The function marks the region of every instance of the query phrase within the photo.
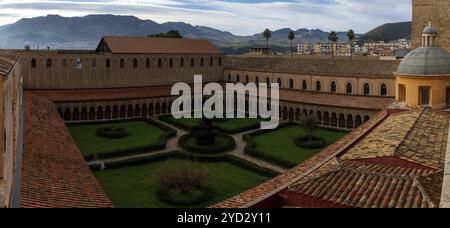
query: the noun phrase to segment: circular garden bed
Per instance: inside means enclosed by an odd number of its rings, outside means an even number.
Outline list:
[[[295,139],[295,143],[297,146],[298,147],[309,149],[319,149],[325,147],[326,143],[325,140],[319,137],[313,136],[312,137],[308,136],[303,136]]]
[[[101,128],[98,128],[96,133],[97,135],[105,138],[116,139],[127,138],[125,137],[129,136],[129,133],[126,128],[120,127],[105,127]]]
[[[180,138],[179,145],[186,151],[192,153],[203,154],[207,155],[208,154],[219,154],[228,152],[234,150],[236,147],[236,143],[233,137],[223,134],[216,132],[212,133],[215,135],[214,143],[210,144],[199,144],[197,135],[193,133],[188,134]]]

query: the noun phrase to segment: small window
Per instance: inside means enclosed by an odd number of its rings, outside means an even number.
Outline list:
[[[231,80],[231,76],[232,75],[228,74],[228,79],[229,83]]]
[[[387,88],[386,84],[382,84],[380,90],[381,90],[380,93],[381,96],[387,96]]]
[[[162,60],[160,57],[158,60],[158,67],[161,68],[162,66]]]
[[[191,58],[191,67],[194,67],[195,66],[195,62],[194,58]]]
[[[332,83],[331,81],[330,88],[330,93],[336,93],[337,91],[337,86],[335,81],[333,81]]]
[[[349,94],[353,94],[353,87],[351,83],[348,83],[346,86],[346,93]]]
[[[36,59],[33,58],[31,61],[31,68],[36,68],[37,67],[37,63]]]
[[[236,82],[240,82],[240,76],[239,73],[236,77]]]
[[[120,68],[125,68],[125,61],[122,57],[122,59],[120,59]]]
[[[282,88],[282,82],[280,77],[279,79],[278,77],[277,82],[279,86],[279,88]]]
[[[321,83],[322,82],[318,81],[316,83],[316,91],[320,92],[322,89]]]
[[[180,61],[180,67],[184,67],[184,58],[181,58]]]
[[[220,56],[219,60],[219,64],[218,62],[219,66],[222,66],[222,58]]]
[[[173,60],[171,57],[169,60],[169,67],[173,67]]]
[[[204,59],[202,58],[201,57],[200,62],[201,67],[205,66],[204,65]]]
[[[245,81],[247,85],[249,82],[249,77],[250,76],[246,75],[246,81]]]
[[[303,79],[302,84],[302,90],[308,90],[308,85],[305,79],[304,81]]]
[[[255,82],[256,86],[259,86],[259,79],[258,75],[255,79]]]
[[[111,66],[111,60],[108,58],[107,58],[105,63],[106,67],[106,68],[110,68]]]
[[[51,59],[47,59],[46,63],[46,67],[49,68],[53,67],[52,66],[52,60]]]
[[[134,58],[133,61],[133,66],[134,68],[138,68],[138,59]]]
[[[370,86],[367,82],[364,86],[363,91],[364,95],[370,95]]]
[[[214,62],[212,61],[214,61],[212,56],[211,58],[210,56],[210,66],[213,66]]]
[[[151,64],[150,60],[148,57],[146,60],[146,68],[150,68]]]

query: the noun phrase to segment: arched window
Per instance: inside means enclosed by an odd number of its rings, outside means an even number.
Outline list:
[[[191,67],[194,67],[195,66],[195,62],[194,58],[191,58]]]
[[[124,68],[125,66],[125,61],[122,57],[122,59],[120,59],[120,68]]]
[[[337,86],[335,81],[333,81],[332,83],[331,81],[330,88],[330,93],[336,93],[337,91]]]
[[[184,58],[181,58],[180,61],[180,67],[184,67]]]
[[[173,58],[170,58],[169,61],[169,67],[173,67]]]
[[[200,66],[202,66],[203,68],[204,64],[204,58],[201,58],[200,61]]]
[[[353,87],[351,83],[347,83],[346,88],[346,93],[348,94],[352,94],[353,92]]]
[[[135,57],[133,60],[133,66],[134,68],[138,68],[138,61]]]
[[[302,90],[307,90],[308,89],[308,85],[306,80],[303,80],[302,83]]]
[[[110,68],[111,66],[111,61],[108,57],[106,60],[105,66],[106,64],[106,68]]]
[[[322,89],[321,83],[322,82],[318,81],[316,83],[316,91],[320,92]]]
[[[380,95],[383,96],[387,96],[387,88],[386,84],[382,84],[380,88]]]
[[[148,57],[146,60],[146,68],[150,68],[151,64],[150,60]]]
[[[53,67],[52,66],[52,60],[51,59],[47,59],[46,63],[46,67],[49,68]]]
[[[162,60],[160,57],[158,60],[158,67],[161,68],[162,66]]]
[[[292,79],[290,79],[289,83],[289,87],[290,89],[294,89],[295,85],[294,84],[294,80]]]
[[[36,59],[33,58],[31,61],[31,68],[36,68],[37,67],[37,63]]]
[[[282,88],[282,82],[280,78],[279,79],[278,77],[277,82],[279,86],[279,88]]]
[[[210,57],[210,66],[213,66],[214,62],[213,64],[213,57]]]
[[[240,75],[238,73],[236,77],[236,82],[240,82]]]
[[[231,80],[231,76],[232,75],[228,74],[228,79],[229,83]]]
[[[219,61],[219,66],[222,66],[222,58],[220,56]]]
[[[367,82],[364,86],[363,91],[365,96],[366,95],[370,95],[370,86]]]
[[[246,75],[246,84],[250,83],[249,82],[249,77],[250,76]]]

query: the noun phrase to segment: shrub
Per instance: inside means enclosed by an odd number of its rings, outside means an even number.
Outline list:
[[[180,147],[186,151],[191,153],[204,154],[218,154],[227,152],[232,150],[236,148],[236,143],[232,137],[221,133],[214,132],[215,136],[215,143],[211,145],[199,145],[197,142],[197,138],[195,134],[188,134],[183,136],[179,139],[179,143]]]
[[[120,139],[129,136],[129,134],[126,128],[121,127],[119,128],[115,127],[111,126],[113,127],[105,127],[97,129],[96,134],[101,137],[113,139]]]
[[[176,205],[185,206],[194,205],[205,201],[214,196],[214,190],[206,184],[209,178],[209,170],[199,163],[185,161],[181,161],[173,165],[161,170],[158,176],[157,183],[157,197],[161,200]]]
[[[295,140],[295,144],[299,147],[310,149],[318,149],[323,148],[326,144],[325,140],[321,139],[323,138],[312,136],[302,136],[304,137],[300,137]]]

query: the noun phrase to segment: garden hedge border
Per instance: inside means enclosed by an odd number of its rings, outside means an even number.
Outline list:
[[[196,136],[192,134],[187,134],[181,137],[178,142],[178,145],[182,148],[188,152],[198,154],[205,155],[209,155],[209,154],[213,155],[217,154],[221,154],[234,150],[237,146],[235,141],[233,137],[230,136],[225,134],[217,133],[217,136],[222,136],[227,138],[228,142],[224,145],[220,147],[210,148],[203,148],[205,149],[194,147],[186,143],[187,142],[187,138],[194,137]]]
[[[279,175],[280,173],[257,165],[249,162],[240,158],[233,156],[229,154],[217,155],[202,155],[194,154],[186,152],[178,151],[173,151],[166,153],[158,154],[154,154],[143,157],[137,158],[132,158],[124,161],[110,162],[106,162],[104,165],[105,169],[110,169],[130,167],[134,166],[143,165],[151,163],[165,160],[170,159],[179,159],[195,161],[200,162],[208,162],[213,163],[222,162],[226,162],[241,168],[258,174],[266,177],[271,178]],[[102,166],[98,165],[91,165],[90,168],[94,171],[100,171]]]
[[[133,155],[141,153],[154,152],[166,149],[167,142],[168,140],[177,136],[177,131],[150,118],[144,118],[139,120],[154,126],[166,132],[159,138],[156,143],[145,145],[120,149],[104,151],[100,153],[96,153],[89,156],[84,156],[87,161],[90,161],[98,159],[105,159],[124,156]],[[126,122],[125,120],[120,122]],[[139,121],[138,119],[134,121]]]

